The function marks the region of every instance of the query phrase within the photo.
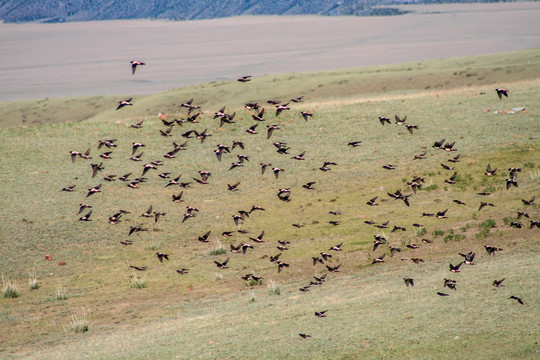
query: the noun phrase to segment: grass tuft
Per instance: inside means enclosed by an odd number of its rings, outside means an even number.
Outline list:
[[[128,276],[128,281],[131,287],[137,289],[146,288],[147,286],[146,280],[144,278],[140,277],[135,273],[133,273],[129,278]]]
[[[216,247],[210,249],[209,254],[210,255],[222,255],[226,254],[226,250],[224,246],[220,243],[218,243]]]
[[[270,280],[270,282],[268,285],[268,291],[269,295],[279,295],[281,294],[281,290],[279,285],[272,280]]]
[[[19,295],[18,288],[15,283],[8,278],[3,275],[2,276],[2,289],[3,297],[6,298],[17,298]]]
[[[54,294],[54,298],[57,300],[66,300],[70,297],[67,294],[67,293],[66,289],[60,286],[60,287],[57,288]]]
[[[29,272],[29,289],[31,290],[35,290],[39,288],[39,283],[36,275],[35,272],[31,272],[30,274]]]
[[[76,333],[84,333],[88,331],[89,329],[89,316],[90,312],[88,309],[82,308],[82,309],[81,313],[77,315],[72,309],[70,312],[70,328]]]

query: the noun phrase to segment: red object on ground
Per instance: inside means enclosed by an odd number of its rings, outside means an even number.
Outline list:
[[[51,261],[53,260],[52,256],[50,254],[46,254],[45,257],[46,260]]]

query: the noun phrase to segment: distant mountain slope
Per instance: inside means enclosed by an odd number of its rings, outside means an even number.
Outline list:
[[[82,21],[99,20],[152,18],[179,20],[205,19],[244,15],[298,15],[302,14],[321,15],[357,15],[361,16],[378,15],[396,15],[404,12],[397,9],[385,7],[392,4],[438,2],[457,2],[450,1],[381,0],[280,0],[230,0],[226,1],[200,0],[102,0],[95,1],[80,0],[5,0],[0,2],[0,20],[7,22],[27,22],[31,21],[48,22]]]

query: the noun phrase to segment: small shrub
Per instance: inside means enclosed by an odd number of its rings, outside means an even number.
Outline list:
[[[446,235],[443,239],[443,240],[445,243],[449,241],[453,240],[454,236],[450,234]]]
[[[505,225],[509,225],[513,220],[514,222],[514,218],[510,217],[505,217],[504,216],[503,221]]]
[[[60,287],[56,289],[54,296],[56,300],[66,300],[69,298],[65,289],[65,288]]]
[[[536,180],[540,180],[540,170],[535,170],[537,171],[531,171],[530,174],[531,180],[536,181]]]
[[[460,241],[464,239],[466,237],[463,235],[459,234],[455,234],[454,237],[454,241]]]
[[[280,287],[278,284],[271,280],[268,286],[268,291],[269,295],[280,295],[281,293]]]
[[[214,279],[216,281],[223,281],[224,279],[224,278],[223,274],[217,273],[216,272]]]
[[[219,244],[215,247],[211,249],[210,248],[209,255],[221,255],[226,254],[226,250],[224,246],[220,243],[217,243]]]
[[[262,279],[257,280],[253,279],[249,279],[248,281],[245,281],[246,286],[251,287],[258,285],[262,285],[263,282]]]
[[[72,310],[70,311],[71,315],[70,324],[71,329],[76,333],[83,333],[88,331],[89,329],[89,310],[83,308],[81,313],[79,315],[75,314]]]
[[[151,251],[158,250],[161,245],[161,242],[151,242],[151,243],[146,246],[145,245],[145,250],[149,250]]]
[[[254,302],[256,301],[255,294],[252,290],[251,295],[249,301],[250,302]]]
[[[442,230],[434,230],[432,234],[433,237],[443,236],[446,233]]]
[[[480,231],[480,232],[476,234],[476,238],[479,239],[485,239],[488,235],[489,237],[490,232],[490,228],[484,228],[484,229]]]
[[[431,184],[425,187],[422,187],[422,190],[429,191],[433,191],[438,189],[440,187],[436,184]]]
[[[427,231],[425,227],[420,228],[416,229],[416,234],[417,236],[421,236],[425,234],[426,234]]]
[[[35,290],[39,288],[39,285],[38,280],[35,273],[29,273],[29,289],[31,290]]]
[[[523,165],[524,168],[534,168],[535,166],[536,165],[532,162],[525,162]]]
[[[492,219],[488,219],[486,220],[480,224],[479,223],[479,228],[488,228],[486,229],[494,228],[496,225],[495,221]]]
[[[19,295],[18,288],[14,282],[13,282],[3,275],[2,276],[2,289],[3,297],[6,298],[17,298]]]
[[[147,284],[146,285],[146,280],[134,273],[128,279],[128,281],[129,283],[132,288],[138,288],[136,289],[146,288]]]

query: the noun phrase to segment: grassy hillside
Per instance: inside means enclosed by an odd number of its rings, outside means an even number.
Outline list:
[[[271,99],[284,100],[304,94],[312,102],[322,99],[326,101],[337,98],[347,98],[353,101],[386,94],[401,93],[409,91],[439,91],[457,88],[484,86],[491,91],[493,87],[498,87],[508,83],[537,78],[540,73],[540,48],[530,50],[501,54],[418,62],[376,67],[367,67],[321,72],[312,72],[277,75],[258,78],[250,83],[248,92],[245,84],[234,82],[218,82],[196,85],[147,96],[136,96],[133,101],[139,105],[121,111],[115,111],[118,101],[132,96],[127,94],[116,97],[109,96],[44,99],[37,101],[0,102],[0,128],[27,126],[54,122],[63,123],[77,122],[90,119],[113,120],[150,117],[160,112],[174,114],[181,111],[179,104],[193,97],[205,109],[218,109],[224,105],[240,105],[250,101],[262,102]]]
[[[540,49],[525,52],[373,68],[255,78],[249,83],[228,82],[208,84],[133,99],[133,106],[114,111],[117,99],[78,99],[77,104],[88,115],[85,121],[61,121],[21,127],[11,119],[0,133],[0,196],[3,200],[0,272],[18,286],[19,298],[1,298],[0,332],[12,335],[1,339],[1,357],[72,358],[76,348],[80,358],[382,358],[431,358],[433,353],[482,358],[504,357],[515,358],[533,357],[538,348],[538,292],[533,283],[538,276],[538,228],[528,228],[540,218],[538,201],[526,206],[522,200],[540,196],[539,130]],[[155,114],[170,113],[168,120],[187,117],[180,104],[191,98],[203,109],[197,123],[172,127],[170,138],[159,134],[167,128]],[[140,177],[143,165],[159,159],[164,164],[144,175],[148,180],[132,190],[122,181],[105,182],[104,175]],[[256,123],[244,103],[257,100],[267,111],[254,136],[244,131]],[[70,325],[72,313],[80,317],[83,308],[90,312],[89,331],[76,335]],[[268,99],[284,101],[303,95],[304,99],[276,117]],[[70,100],[54,99],[51,106],[32,104],[35,119],[58,109]],[[462,265],[460,274],[449,273],[448,263],[457,264],[469,250],[476,253],[475,266]],[[236,112],[235,123],[221,126],[212,114],[225,105],[228,113]],[[220,163],[214,153],[217,144],[229,145],[240,139],[246,147],[223,154]],[[192,185],[184,190],[157,176],[164,171]],[[262,206],[236,227],[232,216],[255,205]],[[519,167],[518,187],[505,188],[509,167]],[[188,130],[212,133],[204,142],[180,136]],[[77,215],[80,202],[92,205],[91,222],[78,221],[88,210]],[[143,142],[141,162],[130,161],[133,142]],[[434,141],[455,142],[456,152],[432,149]],[[425,177],[425,183],[414,195],[407,183],[415,176]],[[157,221],[139,216],[150,207],[166,214]],[[297,290],[325,273],[328,281],[303,292]],[[334,256],[324,264],[312,265],[312,258],[325,250]],[[251,243],[245,255],[229,252],[229,244]],[[417,127],[412,134],[393,120],[395,113]],[[187,139],[187,147],[168,160],[162,155]],[[92,160],[71,159],[69,151],[83,152],[90,147]],[[280,271],[268,258],[282,252],[280,259],[291,266]],[[262,284],[248,283],[239,278],[249,272],[263,277]],[[410,206],[387,195],[399,189],[410,198]],[[199,170],[212,172],[207,185],[195,183]],[[120,209],[129,210],[115,226],[107,220]],[[96,148],[101,139],[117,139],[115,148]],[[182,222],[187,205],[200,209],[196,216]],[[250,156],[242,167],[229,169],[239,154]],[[103,162],[104,170],[92,179],[90,164]],[[278,154],[272,142],[287,142],[288,154]],[[457,291],[443,287],[443,278],[457,279]],[[373,252],[374,235],[384,236],[388,241]],[[494,87],[509,88],[509,98],[498,99]],[[38,290],[28,289],[29,272],[38,279]],[[290,187],[290,201],[279,200],[277,192]],[[267,286],[274,281],[282,294],[270,296]],[[102,183],[101,193],[86,197],[89,188]],[[269,140],[265,134],[269,124],[280,124]],[[183,190],[183,203],[173,203],[170,196]],[[230,258],[228,269],[218,269],[214,262]],[[26,112],[29,103],[3,104]],[[447,219],[421,216],[446,210]],[[494,177],[484,175],[487,164],[498,169]],[[485,245],[505,249],[490,257]],[[146,287],[132,288],[134,277],[144,280]],[[415,286],[406,288],[402,277],[415,278]],[[155,253],[168,253],[170,260],[160,263]],[[378,116],[390,117],[393,124],[382,126]],[[299,111],[311,111],[314,116],[305,122]],[[314,311],[328,310],[327,318],[315,318]],[[505,277],[504,287],[495,288],[490,283]],[[319,170],[325,161],[335,162],[327,172]],[[128,236],[135,224],[148,229]],[[239,182],[238,192],[227,191],[227,185]],[[371,219],[377,226],[389,220],[388,229],[364,223]],[[342,265],[337,273],[329,273],[326,266]],[[129,265],[148,266],[145,272],[134,271]],[[530,217],[517,220],[517,211],[526,211]],[[263,176],[259,163],[272,163]],[[402,251],[390,257],[390,246],[399,247]],[[276,180],[271,167],[284,168]],[[372,264],[373,259],[385,254],[384,263]],[[197,239],[211,230],[207,244]],[[251,241],[264,230],[263,243]],[[523,298],[523,306],[508,297],[513,295]],[[305,150],[305,161],[291,159]],[[342,252],[327,250],[342,242]],[[74,192],[61,192],[61,188],[75,185]],[[278,240],[291,242],[278,251]],[[98,155],[112,150],[108,161]],[[445,182],[456,172],[455,185]],[[377,196],[377,207],[365,203]],[[141,129],[129,127],[144,119]],[[382,168],[388,163],[396,166],[395,171]],[[313,191],[301,186],[314,181]],[[420,258],[426,262],[415,265],[411,258]],[[482,201],[494,204],[478,210]],[[181,268],[190,269],[186,275],[175,272]],[[406,231],[391,231],[396,226],[406,227]],[[460,153],[459,163],[448,162]],[[412,159],[425,151],[424,160]],[[523,228],[509,226],[519,220]],[[305,341],[297,333],[311,334]],[[357,148],[346,145],[361,140]],[[441,162],[455,169],[442,169]]]

